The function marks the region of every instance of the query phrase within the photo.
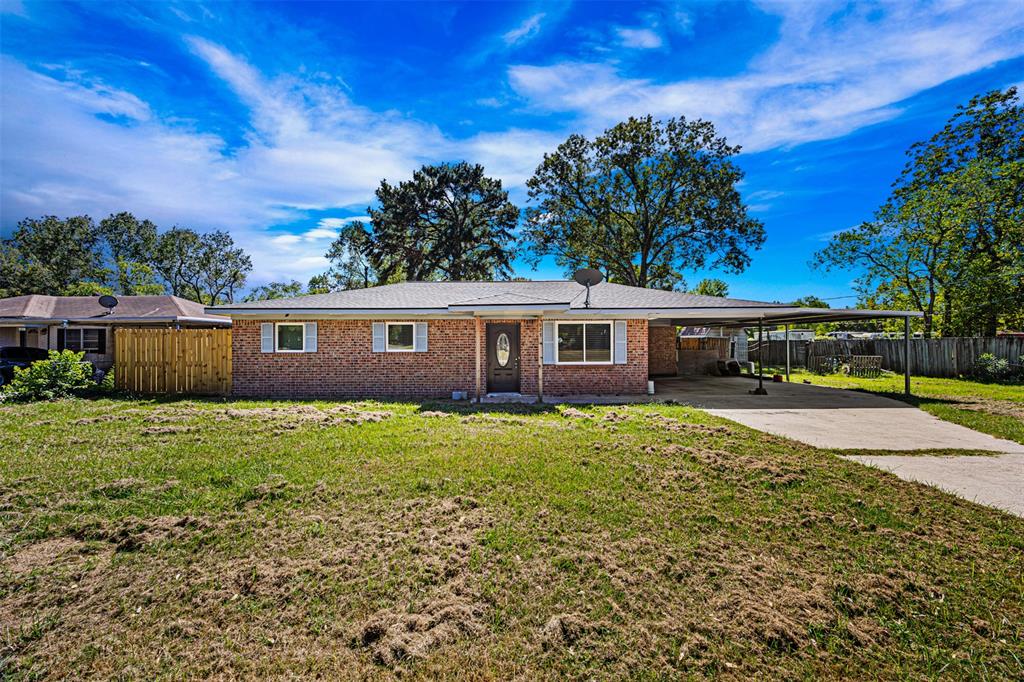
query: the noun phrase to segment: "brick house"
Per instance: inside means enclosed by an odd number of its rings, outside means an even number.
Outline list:
[[[215,306],[206,311],[232,318],[233,394],[241,397],[366,397],[377,396],[440,397],[459,392],[478,399],[485,394],[520,394],[525,396],[622,395],[647,393],[649,377],[677,374],[676,326],[692,324],[736,325],[762,319],[778,320],[839,312],[795,308],[788,304],[747,301],[639,288],[604,282],[587,289],[573,281],[517,281],[513,282],[413,282],[317,295]]]

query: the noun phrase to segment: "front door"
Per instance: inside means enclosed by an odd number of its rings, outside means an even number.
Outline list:
[[[519,368],[520,360],[519,350],[520,332],[520,323],[487,323],[486,328],[487,350],[486,354],[487,364],[487,392],[519,392],[520,388]]]

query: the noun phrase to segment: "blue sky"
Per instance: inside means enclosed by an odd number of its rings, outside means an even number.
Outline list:
[[[786,300],[810,293],[829,298],[850,295],[853,273],[818,274],[806,264],[831,233],[866,220],[887,194],[911,142],[929,137],[972,94],[1024,82],[1024,13],[1020,2],[971,0],[924,3],[697,2],[693,3],[257,3],[63,3],[0,0],[0,218],[5,236],[26,216],[131,211],[165,226],[229,230],[254,258],[253,284],[295,277],[303,280],[326,268],[322,256],[339,225],[364,213],[381,178],[400,181],[422,163],[465,159],[483,164],[524,205],[524,183],[543,156],[573,131],[591,135],[630,115],[702,117],[713,121],[732,144],[743,145],[744,198],[766,226],[768,241],[745,273],[688,272],[688,282],[720,275],[738,297]],[[518,275],[552,279],[562,274],[550,262],[533,271],[522,263]]]

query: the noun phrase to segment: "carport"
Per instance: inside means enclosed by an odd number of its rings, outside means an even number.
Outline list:
[[[884,310],[807,308],[792,306],[766,307],[737,307],[691,309],[669,317],[655,317],[650,320],[650,324],[689,326],[758,327],[758,343],[763,343],[763,329],[765,325],[775,326],[782,325],[785,329],[787,346],[786,373],[789,377],[789,330],[791,325],[831,322],[902,318],[904,322],[904,373],[905,395],[911,395],[910,363],[910,319],[923,316],[921,312]],[[768,391],[764,388],[760,354],[758,361],[758,387],[750,392],[755,395],[766,395]]]

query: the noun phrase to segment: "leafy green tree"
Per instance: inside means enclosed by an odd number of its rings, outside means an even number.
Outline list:
[[[372,234],[361,221],[353,221],[342,228],[338,236],[332,243],[326,255],[332,265],[329,271],[323,275],[325,281],[317,283],[331,290],[343,290],[369,287],[382,283],[369,255],[374,248]],[[398,266],[389,270],[391,278],[401,280],[404,271]]]
[[[330,278],[327,272],[311,277],[307,285],[307,294],[317,294],[328,293],[331,291]]]
[[[128,212],[120,212],[101,220],[98,227],[106,252],[115,275],[113,285],[116,293],[126,295],[136,295],[158,293],[163,293],[162,287],[157,291],[158,284],[153,276],[151,266],[157,241],[157,226],[149,220],[140,220]]]
[[[728,287],[727,283],[720,279],[714,278],[704,278],[689,292],[698,295],[717,297],[728,297]]]
[[[925,334],[938,330],[944,335],[996,334],[997,327],[1021,322],[1024,305],[1024,157],[1024,110],[1014,88],[978,96],[957,110],[946,126],[928,141],[911,146],[906,167],[894,185],[892,195],[869,222],[835,235],[828,246],[816,254],[813,264],[823,269],[856,268],[862,272],[855,282],[862,301],[870,305],[907,307],[923,312]]]
[[[671,119],[663,122],[648,116],[619,123],[592,140],[573,134],[542,162],[527,184],[530,199],[537,204],[527,210],[526,240],[535,264],[544,256],[554,256],[557,263],[569,272],[581,267],[595,267],[606,272],[609,281],[642,287],[677,288],[682,279],[681,271],[709,266],[740,273],[750,262],[749,252],[760,247],[765,238],[762,223],[750,217],[736,187],[743,174],[731,159],[741,150],[716,134],[713,124],[702,120]]]
[[[375,193],[381,207],[368,209],[372,229],[367,234],[363,245],[350,236],[343,245],[362,254],[372,268],[377,283],[399,280],[466,280],[504,278],[511,275],[513,231],[518,221],[519,211],[510,201],[499,180],[487,177],[482,166],[460,162],[426,166],[413,173],[413,179],[393,185],[383,180]],[[364,267],[358,273],[340,272],[341,280],[351,284],[361,280],[366,286],[371,282]]]
[[[158,279],[153,266],[145,262],[122,260],[117,261],[117,268],[119,289],[117,293],[125,295],[162,295],[166,293],[166,288]],[[147,260],[153,259],[152,254]]]
[[[814,295],[808,295],[794,300],[792,305],[799,307],[816,308],[826,309],[831,307],[828,302]]]
[[[244,286],[247,275],[252,269],[251,259],[241,248],[235,247],[232,239],[227,232],[219,231],[200,234],[191,229],[174,227],[159,236],[155,249],[154,268],[158,274],[168,285],[173,295],[186,297],[208,305],[234,301],[235,292]]]
[[[30,294],[63,295],[79,290],[88,283],[100,285],[108,278],[99,251],[100,235],[94,221],[88,216],[76,216],[62,219],[52,215],[36,219],[26,219],[19,222],[11,237],[0,242],[0,296],[12,296]]]
[[[243,300],[247,302],[295,297],[303,294],[303,287],[300,281],[292,280],[289,282],[273,282],[263,285],[254,288]]]

